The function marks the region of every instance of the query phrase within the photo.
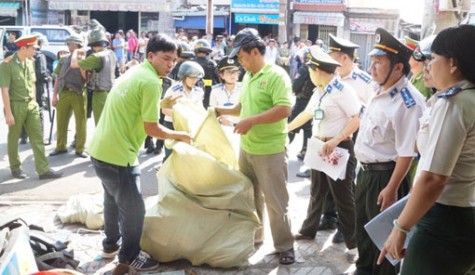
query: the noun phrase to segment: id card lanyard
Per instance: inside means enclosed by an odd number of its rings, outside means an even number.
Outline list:
[[[314,111],[314,120],[319,120],[319,121],[323,120],[325,116],[324,111],[321,107],[321,104],[323,99],[328,93],[329,92],[325,90],[324,94],[319,98],[318,108]]]

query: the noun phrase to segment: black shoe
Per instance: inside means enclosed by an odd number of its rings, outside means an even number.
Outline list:
[[[20,140],[20,144],[26,144],[27,143],[27,139],[25,138],[21,138]]]
[[[71,148],[75,148],[76,146],[76,142],[74,139],[70,146]]]
[[[49,179],[53,179],[60,178],[62,175],[62,173],[56,172],[54,170],[50,169],[48,171],[40,175],[39,174],[39,179],[42,180]]]
[[[161,154],[161,150],[162,151],[159,147],[155,147],[155,149],[153,151],[154,154],[157,155]]]
[[[294,239],[297,240],[313,240],[316,238],[314,237],[309,236],[299,233],[298,233],[294,235]]]
[[[337,231],[334,236],[332,240],[332,242],[336,244],[341,243],[342,243],[346,240],[344,240],[344,236],[340,230],[337,230]]]
[[[303,160],[304,160],[306,152],[306,150],[302,150],[297,154],[297,158],[302,161]]]
[[[150,154],[150,153],[154,152],[154,147],[149,146],[148,148],[147,146],[146,153],[146,154]]]
[[[296,175],[297,177],[306,178],[310,178],[311,174],[310,176],[310,169],[308,169],[302,172],[297,173]]]
[[[67,150],[55,150],[48,155],[50,156],[55,156],[60,154],[64,154],[68,152]]]
[[[140,251],[139,255],[128,265],[133,268],[137,271],[148,271],[156,269],[159,267],[159,262],[151,258],[148,254],[143,251]]]
[[[317,230],[333,230],[337,228],[337,219],[333,217],[325,217],[325,216],[322,218]]]
[[[84,152],[76,152],[75,155],[81,158],[88,158],[89,156]]]
[[[11,173],[14,178],[21,179],[26,179],[27,177],[27,175],[20,169],[21,170],[13,171]]]

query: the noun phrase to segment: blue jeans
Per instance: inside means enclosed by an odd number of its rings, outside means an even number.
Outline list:
[[[101,161],[91,157],[92,164],[98,177],[101,179],[104,190],[104,213],[105,227],[104,229],[106,237],[103,241],[103,246],[104,250],[113,251],[117,249],[119,240],[122,238],[122,242],[118,257],[120,263],[129,263],[133,261],[140,252],[140,240],[144,221],[145,209],[144,202],[140,188],[140,170],[138,166],[131,166],[123,167]]]

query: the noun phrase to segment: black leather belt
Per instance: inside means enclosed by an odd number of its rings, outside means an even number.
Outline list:
[[[385,171],[394,169],[396,165],[396,163],[392,161],[388,162],[370,163],[360,163],[361,165],[361,169],[364,171]]]

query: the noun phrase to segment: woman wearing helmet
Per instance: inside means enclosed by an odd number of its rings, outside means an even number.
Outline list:
[[[234,106],[239,103],[239,100],[241,92],[241,84],[242,83],[238,82],[240,74],[240,65],[236,58],[229,58],[225,55],[220,61],[217,66],[219,73],[220,78],[222,83],[213,85],[210,96],[209,106],[226,106]],[[231,126],[233,122],[237,122],[238,118],[234,116],[232,117],[226,116],[228,117],[220,117],[221,124]]]
[[[173,85],[166,91],[164,96],[165,98],[171,96],[175,97],[178,96],[182,97],[177,101],[189,101],[203,108],[203,104],[204,92],[202,88],[196,86],[196,83],[204,76],[204,72],[202,67],[197,63],[193,61],[186,61],[182,63],[178,72],[178,77],[179,81]],[[172,108],[163,108],[162,111],[165,115],[164,126],[170,129],[174,129],[172,117]],[[166,148],[165,149],[165,156],[163,162],[168,158],[172,151]]]

